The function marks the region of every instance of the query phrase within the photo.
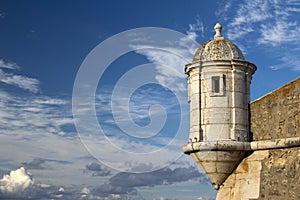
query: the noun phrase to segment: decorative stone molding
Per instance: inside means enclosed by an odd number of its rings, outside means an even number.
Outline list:
[[[252,151],[263,150],[280,149],[285,148],[300,147],[300,137],[295,137],[291,138],[286,138],[267,140],[256,141],[250,142],[232,141],[228,140],[213,141],[193,142],[186,144],[182,147],[182,151],[187,154],[188,154],[199,151],[213,151],[217,150],[224,151]]]
[[[197,49],[193,59],[193,62],[200,60],[203,61],[207,61],[226,60],[236,59],[241,60],[245,60],[243,55],[240,49],[230,41],[224,39],[224,38],[221,34],[222,26],[218,23],[214,26],[216,33],[214,37],[214,39],[204,43]]]

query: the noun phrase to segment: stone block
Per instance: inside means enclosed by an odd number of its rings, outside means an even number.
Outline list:
[[[206,140],[216,141],[217,140],[228,139],[229,137],[228,133],[229,133],[230,128],[228,124],[207,124],[209,125],[204,125],[201,127],[205,128],[205,132]]]
[[[204,173],[216,173],[218,172],[217,167],[217,163],[215,162],[208,162],[203,161],[201,162],[201,166],[202,166],[204,171],[206,172]]]
[[[217,155],[218,161],[223,162],[230,162],[239,160],[244,157],[245,152],[243,151],[217,151]]]

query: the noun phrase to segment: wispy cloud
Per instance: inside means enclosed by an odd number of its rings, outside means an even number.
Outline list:
[[[1,129],[7,131],[17,129],[17,128],[34,132],[37,130],[41,130],[49,132],[55,134],[64,134],[62,127],[63,125],[73,123],[72,120],[70,111],[67,112],[67,106],[62,105],[62,106],[57,107],[57,99],[53,99],[45,96],[40,98],[39,96],[35,97],[23,97],[13,96],[5,91],[0,91],[0,96],[2,96],[0,103],[1,110],[0,113]],[[62,115],[63,110],[66,112]],[[49,103],[45,105],[45,101]],[[51,101],[55,104],[50,104]]]
[[[5,69],[14,70],[19,70],[20,68],[16,63],[10,62],[5,62],[5,61],[1,59],[0,62],[0,82],[7,83],[5,84],[16,86],[22,89],[27,90],[36,94],[39,90],[38,84],[39,86],[39,80],[25,76],[22,75],[18,75],[13,73],[9,73],[4,71]]]
[[[294,43],[299,43],[300,41],[299,37],[300,27],[298,23],[296,22],[291,22],[284,20],[277,20],[276,19],[275,24],[262,24],[261,27],[261,38],[258,40],[259,44],[268,44],[273,46],[277,46],[280,44]]]
[[[240,4],[235,14],[234,12],[234,17],[229,20],[228,29],[227,34],[229,39],[234,40],[244,36],[249,33],[253,31],[254,31],[254,24],[261,22],[262,22],[272,16],[269,12],[269,3],[268,1],[260,0],[254,0],[252,1],[244,1]]]
[[[234,4],[234,1],[222,1],[219,3],[219,7],[223,9],[220,9],[215,11],[215,15],[218,16],[219,19],[224,19],[222,20],[227,21],[229,18],[229,12],[230,14],[229,10],[232,9],[232,4]]]
[[[194,53],[199,46],[196,40],[198,36],[204,34],[204,27],[203,22],[197,19],[195,23],[189,24],[189,28],[186,33],[186,35],[183,35],[179,38],[175,38],[174,40],[159,44],[155,43],[153,45],[150,41],[136,43],[131,47],[134,49],[139,49],[135,51],[138,53],[145,56],[150,62],[154,64],[158,72],[156,78],[159,84],[165,87],[175,91],[182,92],[186,92],[186,87],[185,76],[183,72],[185,64],[186,64],[192,60]]]
[[[15,70],[19,70],[20,69],[20,65],[19,67],[16,63],[12,62],[7,62],[2,59],[0,59],[0,68],[3,68]]]
[[[68,103],[68,101],[63,99],[59,99],[51,98],[43,97],[45,98],[41,97],[43,98],[35,99],[35,103],[39,104],[54,105],[64,105]]]
[[[192,40],[196,40],[197,38],[197,37],[201,36],[204,37],[205,28],[203,23],[199,18],[198,16],[195,23],[189,24],[189,29],[187,31],[187,35],[186,37]]]
[[[154,144],[150,137],[148,141],[143,141],[142,138],[146,138],[160,134],[169,137],[160,131],[166,126],[171,114],[174,120],[179,120],[181,112],[178,101],[172,91],[168,90],[157,85],[145,85],[145,86],[138,88],[132,93],[131,89],[124,86],[120,87],[116,95],[112,96],[112,92],[107,89],[101,89],[96,97],[96,105],[97,115],[101,126],[106,127],[104,129],[110,137],[116,137],[119,139],[132,140],[142,142],[150,143]],[[160,145],[165,145],[165,141],[160,141]],[[168,102],[164,100],[168,98]]]
[[[237,4],[237,9],[233,13],[233,17],[228,20],[228,29],[227,34],[229,39],[234,40],[238,39],[245,36],[251,32],[259,33],[261,37],[259,37],[258,42],[263,44],[267,43],[273,45],[277,45],[281,43],[288,42],[292,42],[299,41],[296,36],[299,31],[299,19],[295,14],[299,13],[300,9],[299,5],[293,1],[289,1],[267,0],[269,1],[261,0],[256,0],[252,1],[244,1]],[[256,27],[260,27],[260,29],[254,28]]]
[[[227,23],[226,28],[227,37],[235,42],[244,44],[244,52],[250,51],[256,47],[264,47],[267,49],[272,48],[272,57],[279,60],[279,62],[285,62],[286,67],[283,67],[284,64],[277,64],[270,67],[271,69],[290,68],[294,70],[299,70],[298,63],[299,63],[297,55],[300,53],[298,47],[300,43],[300,38],[298,37],[300,30],[300,19],[299,21],[300,6],[299,2],[291,0],[284,1],[276,0],[267,0],[239,1],[231,0],[224,3],[229,9],[223,11],[223,7],[220,7],[219,11],[216,13],[218,17],[226,16],[223,20]],[[286,59],[287,57],[292,58],[293,62]],[[257,41],[254,43],[249,41]]]
[[[300,71],[300,60],[294,58],[294,55],[292,55],[289,53],[284,53],[283,51],[283,54],[280,59],[281,63],[274,65],[273,64],[270,68],[273,70],[278,70],[286,68],[291,68],[296,71]]]

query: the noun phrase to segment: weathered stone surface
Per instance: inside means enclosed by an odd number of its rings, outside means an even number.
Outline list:
[[[250,107],[251,119],[250,131],[253,133],[253,140],[261,140],[281,138],[294,137],[300,137],[300,78],[295,80],[282,87],[251,103]]]
[[[219,191],[216,200],[239,200],[258,199],[260,194],[261,171],[262,167],[263,160],[268,157],[268,149],[263,151],[255,151],[249,156],[244,159],[227,179],[222,186]]]
[[[224,183],[224,186],[219,189],[217,200],[242,200],[254,199],[265,200],[281,200],[285,199],[292,200],[296,200],[300,199],[300,192],[299,188],[300,178],[300,147],[294,147],[299,145],[299,140],[296,138],[300,136],[299,128],[300,126],[300,78],[253,102],[250,106],[251,118],[250,126],[253,137],[256,142],[251,142],[251,149],[256,150],[249,156],[244,159],[227,179]],[[266,150],[259,149],[276,148],[278,145],[278,149]]]
[[[262,160],[262,165],[260,187],[260,194],[259,199],[264,200],[276,200],[289,199],[293,200],[300,199],[300,192],[299,188],[300,178],[300,148],[292,148],[288,149],[282,149],[270,150],[267,157]]]
[[[215,28],[216,32],[216,34],[214,37],[214,39],[204,43],[199,47],[194,56],[193,61],[201,60],[201,61],[222,60],[226,60],[237,59],[244,60],[244,57],[242,53],[238,47],[229,41],[224,39],[221,34],[222,27],[220,24],[216,24]]]

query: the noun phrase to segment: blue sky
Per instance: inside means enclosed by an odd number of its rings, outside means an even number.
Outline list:
[[[254,100],[265,94],[298,77],[300,73],[300,41],[299,37],[300,25],[300,2],[293,0],[282,1],[278,0],[180,1],[138,1],[134,0],[122,1],[66,1],[0,0],[0,153],[0,198],[81,199],[214,199],[216,193],[206,177],[190,157],[181,154],[181,146],[188,141],[189,119],[184,64],[190,62],[194,52],[201,43],[213,38],[215,22],[220,22],[223,27],[222,35],[233,42],[242,50],[246,60],[254,63],[259,67],[253,77],[250,99]]]

